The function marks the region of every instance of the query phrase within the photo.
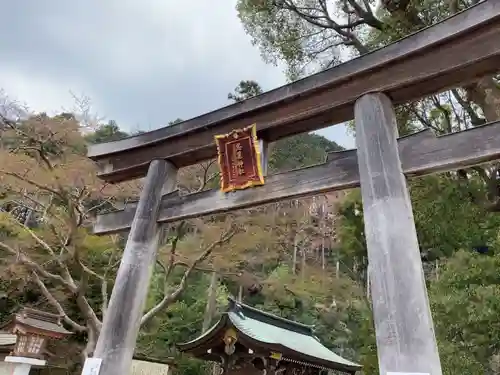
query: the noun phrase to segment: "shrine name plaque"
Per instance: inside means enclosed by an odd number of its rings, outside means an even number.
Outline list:
[[[261,157],[256,134],[256,125],[254,124],[245,128],[234,130],[228,134],[215,136],[218,153],[218,161],[221,177],[221,191],[227,192],[244,189],[251,187],[259,186],[264,184],[264,178],[261,163]]]

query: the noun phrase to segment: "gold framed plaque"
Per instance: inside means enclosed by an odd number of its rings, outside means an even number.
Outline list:
[[[240,129],[234,130],[228,134],[215,136],[218,153],[218,161],[221,177],[221,191],[227,192],[244,189],[251,187],[263,185],[264,181],[261,162],[261,154],[259,148],[256,132],[256,124]]]

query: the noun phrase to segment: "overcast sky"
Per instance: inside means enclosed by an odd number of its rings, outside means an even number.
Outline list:
[[[46,0],[41,1],[4,1],[1,8],[0,37],[0,86],[11,98],[25,103],[34,111],[56,112],[62,109],[75,108],[72,94],[91,98],[93,110],[108,120],[114,118],[122,128],[149,130],[163,126],[175,118],[187,119],[228,104],[227,93],[233,90],[240,80],[251,79],[258,81],[266,91],[286,83],[280,68],[264,64],[256,47],[252,46],[249,37],[245,34],[235,11],[235,0],[204,0],[190,1],[168,0],[74,0],[70,1]],[[319,133],[346,147],[354,147],[353,137],[347,135],[344,126],[334,126]]]

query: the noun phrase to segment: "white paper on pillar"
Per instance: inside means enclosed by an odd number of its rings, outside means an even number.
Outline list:
[[[99,373],[102,362],[102,358],[86,358],[85,363],[82,371],[82,375],[98,375]]]
[[[417,373],[411,372],[413,373],[405,372],[387,372],[387,375],[431,375],[428,373]]]

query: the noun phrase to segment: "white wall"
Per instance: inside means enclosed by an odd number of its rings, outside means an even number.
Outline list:
[[[12,363],[0,362],[0,375],[11,375],[13,372],[15,364]]]

